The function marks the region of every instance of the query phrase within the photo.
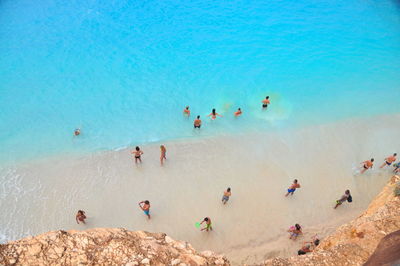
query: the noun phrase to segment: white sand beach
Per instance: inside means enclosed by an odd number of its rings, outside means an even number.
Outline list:
[[[136,166],[129,150],[102,152],[82,157],[54,157],[18,165],[1,167],[1,211],[0,224],[3,241],[59,229],[84,229],[98,227],[122,227],[132,230],[145,230],[155,232],[164,232],[177,239],[189,241],[197,250],[210,250],[223,253],[235,264],[259,262],[269,257],[295,255],[303,241],[307,241],[316,233],[321,239],[341,224],[351,220],[361,213],[385,184],[390,176],[392,168],[378,169],[386,156],[400,151],[400,145],[397,141],[400,135],[399,114],[371,117],[367,119],[356,118],[328,124],[308,127],[193,140],[182,140],[165,143],[167,150],[167,161],[162,168],[159,161],[159,143],[140,147],[144,152],[142,164]],[[359,163],[374,156],[375,160],[374,168],[362,175],[356,174],[354,169]],[[295,241],[289,240],[286,230],[296,223],[302,224],[304,234]],[[349,188],[354,199],[351,204],[345,203],[337,209],[333,210],[334,202]],[[211,217],[214,230],[210,232],[201,232],[194,225],[207,216]],[[148,220],[138,206],[138,201],[150,200],[152,219]],[[295,177],[302,186],[293,196],[285,197],[286,190]],[[75,214],[78,209],[85,210],[88,217],[86,226],[75,223]],[[232,187],[232,197],[226,205],[221,204],[222,193],[228,187]]]

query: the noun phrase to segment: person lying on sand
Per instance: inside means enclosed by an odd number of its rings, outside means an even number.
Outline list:
[[[370,158],[372,159],[359,163],[362,164],[363,164],[363,169],[362,167],[361,174],[362,174],[367,170],[371,168],[372,168],[374,160],[374,158]]]
[[[194,128],[199,128],[200,130],[201,124],[202,123],[200,119],[200,115],[198,115],[196,119],[194,121]]]
[[[163,165],[164,158],[166,161],[166,149],[164,145],[161,145],[160,148],[161,152],[160,159],[161,165]]]
[[[216,109],[212,109],[212,111],[208,116],[210,117],[211,115],[211,119],[214,120],[215,120],[217,116],[223,117],[221,116],[223,115],[221,115],[217,113],[216,114]]]
[[[297,188],[300,188],[300,184],[298,184],[298,180],[296,178],[293,182],[293,184],[289,187],[287,191],[288,191],[286,195],[285,194],[286,198],[289,194],[293,195],[293,194]]]
[[[84,225],[85,223],[85,219],[87,218],[84,211],[82,210],[78,210],[77,214],[76,215],[76,221],[78,225],[81,221]]]
[[[227,189],[224,193],[222,199],[223,204],[226,204],[229,200],[230,195],[231,197],[231,188],[227,188]]]
[[[204,223],[206,224],[206,227],[200,230],[202,231],[206,230],[208,232],[209,230],[213,230],[212,228],[211,219],[208,217],[206,217],[200,224],[200,225]]]
[[[338,201],[337,199],[336,204],[334,208],[335,209],[340,205],[347,200],[348,202],[352,202],[352,198],[349,190],[346,190],[344,195],[342,195],[342,196]]]
[[[296,240],[299,234],[302,234],[302,229],[300,225],[299,224],[295,224],[295,226],[291,226],[288,231],[290,234],[289,240],[290,239]]]
[[[183,110],[183,114],[189,116],[190,116],[190,113],[189,106],[185,106],[187,107]]]
[[[263,100],[262,101],[262,105],[263,109],[267,109],[267,108],[270,103],[269,96],[265,96],[267,97]]]
[[[152,218],[150,216],[150,202],[147,200],[139,202],[139,206],[143,211],[148,218],[148,219]]]
[[[317,236],[314,236],[310,242],[305,242],[303,243],[303,247],[299,250],[298,251],[298,255],[303,255],[309,252],[310,252],[314,251],[317,246],[319,245],[320,241]]]
[[[394,153],[393,155],[386,158],[385,157],[385,162],[379,167],[382,168],[387,165],[388,166],[390,166],[393,162],[397,161],[396,160],[397,153]]]
[[[137,163],[139,161],[141,163],[142,163],[141,158],[141,156],[144,152],[140,150],[139,146],[136,146],[135,151],[132,151],[131,154],[134,154],[135,159],[135,163]]]
[[[237,117],[241,115],[242,113],[241,108],[238,108],[238,109],[234,114],[235,117]]]

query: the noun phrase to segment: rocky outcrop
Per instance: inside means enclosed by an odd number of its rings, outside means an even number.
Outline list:
[[[400,197],[395,195],[394,191],[400,180],[400,176],[393,176],[389,182],[378,196],[372,201],[367,210],[354,220],[340,227],[331,235],[322,241],[313,253],[306,255],[287,258],[276,258],[265,261],[264,265],[282,266],[288,265],[363,265],[371,257],[381,240],[386,236],[400,229]]]
[[[116,265],[124,265],[128,266],[139,265],[229,265],[229,263],[225,257],[214,253],[210,251],[199,253],[194,250],[191,245],[183,241],[177,241],[162,233],[150,233],[142,231],[131,232],[124,229],[92,229],[84,231],[56,231],[4,244],[0,246],[0,265]]]

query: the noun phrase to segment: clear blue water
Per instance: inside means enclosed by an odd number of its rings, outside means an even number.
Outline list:
[[[313,1],[307,0],[285,1],[125,1],[2,0],[0,7],[0,161],[26,159],[56,154],[91,152],[162,140],[237,132],[251,129],[262,130],[279,127],[327,122],[345,118],[399,112],[400,86],[400,5],[398,1],[379,0]],[[182,109],[189,104],[194,115],[206,116],[214,106],[226,117],[217,121],[205,123],[200,133],[193,133],[192,120],[182,118]],[[267,112],[261,112],[260,102],[265,95],[270,95],[272,104]],[[235,120],[231,114],[239,106],[244,110],[244,116]],[[81,126],[83,134],[78,138],[72,138],[72,131]]]

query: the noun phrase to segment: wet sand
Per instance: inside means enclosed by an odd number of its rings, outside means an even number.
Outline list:
[[[276,256],[288,256],[296,254],[303,241],[307,241],[316,233],[322,238],[334,230],[337,226],[353,219],[363,211],[389,178],[392,168],[378,169],[385,157],[400,150],[397,140],[400,135],[400,126],[394,123],[400,118],[397,114],[364,119],[351,119],[330,124],[293,129],[278,130],[233,136],[225,136],[187,141],[183,140],[165,143],[167,150],[167,161],[162,168],[159,161],[159,143],[140,147],[144,152],[142,165],[135,165],[129,150],[103,152],[81,157],[66,157],[49,158],[12,167],[1,166],[1,199],[0,206],[3,214],[0,219],[3,241],[59,229],[83,229],[97,227],[122,227],[132,230],[143,230],[168,233],[173,238],[189,241],[197,250],[211,250],[223,253],[235,264],[260,262],[264,259]],[[355,174],[355,166],[372,156],[376,159],[375,168],[362,175]],[[345,203],[337,209],[333,210],[334,203],[346,189],[351,189],[354,203]],[[296,223],[302,224],[304,234],[295,241],[289,240],[286,230]],[[207,216],[211,217],[214,231],[208,233],[199,231],[194,225]],[[150,199],[152,220],[148,220],[138,206],[138,201]],[[86,225],[76,225],[75,214],[78,209],[84,209],[88,217]],[[284,197],[287,189],[295,177],[302,186],[292,196]],[[228,186],[232,188],[232,197],[226,205],[221,204],[222,193]]]

